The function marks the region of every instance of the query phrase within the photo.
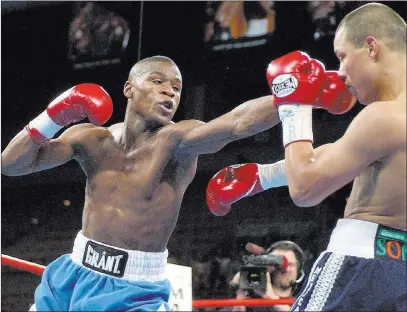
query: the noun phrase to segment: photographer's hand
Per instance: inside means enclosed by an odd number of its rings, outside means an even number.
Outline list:
[[[248,298],[245,290],[241,289],[238,289],[236,293],[236,299],[246,299]],[[244,312],[246,311],[246,307],[244,306],[234,306],[232,311],[237,312]]]
[[[247,245],[245,246],[247,251],[253,254],[264,254],[265,252],[265,251],[264,247],[262,247],[256,244],[252,243],[248,242],[250,243],[245,244]]]
[[[280,299],[280,297],[274,293],[273,286],[271,282],[270,274],[268,271],[266,274],[267,279],[266,290],[267,291],[263,292],[259,290],[255,290],[255,293],[259,296],[265,299]]]
[[[236,286],[236,288],[239,284],[240,274],[240,272],[237,272],[234,276],[230,282],[231,287],[232,286]],[[245,299],[247,298],[246,293],[246,291],[242,289],[238,289],[236,292],[236,299]],[[246,307],[244,306],[234,306],[232,310],[232,311],[239,312],[244,312],[246,311]]]

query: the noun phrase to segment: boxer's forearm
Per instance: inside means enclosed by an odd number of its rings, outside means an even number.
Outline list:
[[[285,147],[285,166],[290,195],[295,203],[299,206],[316,206],[323,198],[314,194],[316,194],[315,190],[318,189],[317,181],[318,169],[315,162],[318,157],[330,144],[321,146],[314,150],[310,142],[294,142]]]
[[[31,169],[36,160],[40,145],[34,143],[30,137],[25,129],[23,129],[14,137],[2,153],[1,158],[1,166],[2,174],[11,176],[15,176],[27,174],[31,173]]]
[[[310,167],[312,164],[314,156],[312,145],[310,142],[294,142],[285,147],[285,162],[286,174],[290,195],[293,200],[298,206],[302,206],[306,205],[308,198],[309,187],[312,182],[310,176],[311,172]]]
[[[240,105],[230,112],[237,116],[235,126],[233,129],[233,134],[239,139],[245,138],[269,129],[279,123],[280,123],[278,112],[274,105],[274,100],[273,96],[266,96],[250,100]]]

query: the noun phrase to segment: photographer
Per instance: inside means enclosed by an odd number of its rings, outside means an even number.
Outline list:
[[[231,286],[237,288],[236,295],[236,299],[243,299],[251,297],[255,297],[267,299],[276,299],[293,297],[304,277],[304,252],[298,245],[290,241],[278,241],[270,246],[266,251],[263,247],[250,243],[246,244],[246,250],[252,254],[257,255],[267,255],[272,257],[275,256],[285,257],[287,261],[287,266],[284,271],[278,263],[267,266],[266,281],[265,289],[242,289],[242,285],[247,283],[241,279],[241,271],[236,274],[230,283]],[[235,306],[232,311],[290,311],[290,305],[275,305],[270,307],[265,307],[247,308],[244,306]]]

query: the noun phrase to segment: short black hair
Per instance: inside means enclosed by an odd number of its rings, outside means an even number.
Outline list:
[[[177,67],[178,67],[174,61],[170,58],[165,56],[158,55],[145,58],[137,62],[131,69],[129,75],[129,79],[130,81],[131,77],[136,77],[140,75],[144,72],[145,65],[157,62],[162,62],[171,64]]]

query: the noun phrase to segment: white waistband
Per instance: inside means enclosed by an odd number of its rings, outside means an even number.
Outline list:
[[[355,219],[339,219],[331,235],[329,244],[327,248],[328,252],[345,255],[366,258],[374,258],[375,239],[379,224],[371,222]],[[403,231],[395,229],[397,231],[403,232]]]
[[[154,282],[166,279],[165,268],[167,263],[168,251],[160,252],[146,252],[135,250],[128,250],[101,243],[86,237],[79,231],[74,242],[73,250],[70,256],[73,262],[79,265],[87,268],[99,274],[106,274],[102,272],[104,269],[107,275],[109,275],[109,270],[117,273],[121,269],[118,269],[118,264],[121,259],[113,259],[116,257],[112,257],[109,260],[104,254],[100,255],[92,250],[87,249],[88,242],[92,242],[96,244],[112,248],[119,253],[123,252],[128,254],[127,262],[124,267],[124,273],[120,272],[119,278],[131,281],[145,281]],[[91,259],[88,263],[94,264],[97,269],[93,268],[86,263],[85,259]],[[110,261],[109,268],[107,266],[108,261]]]

